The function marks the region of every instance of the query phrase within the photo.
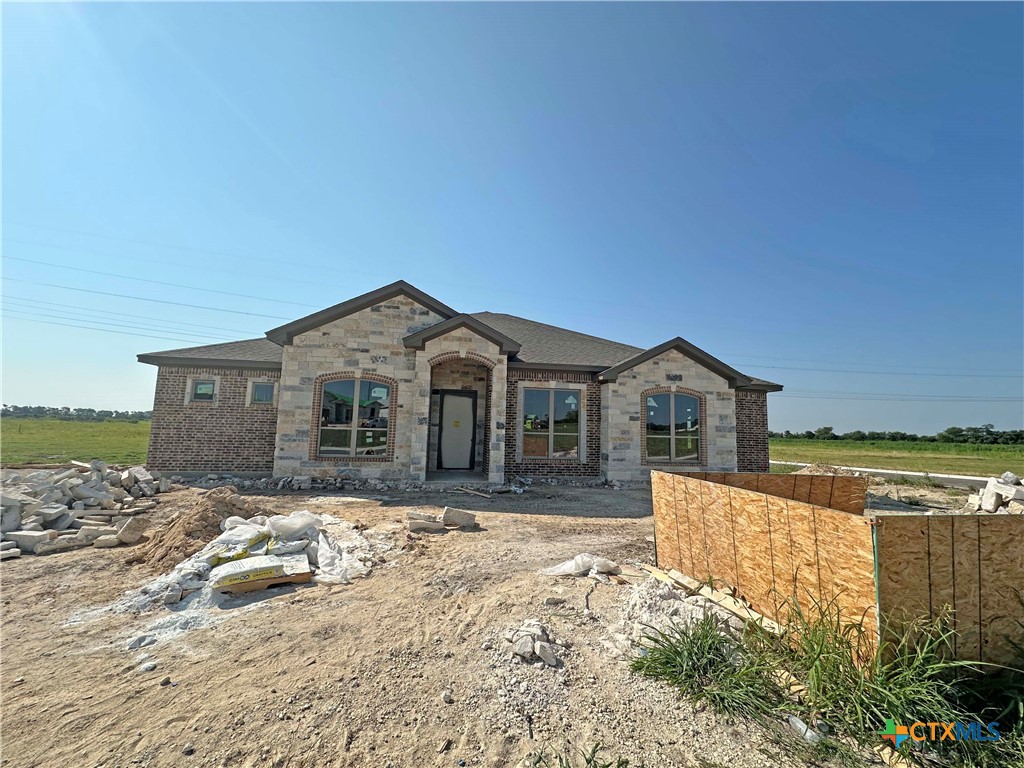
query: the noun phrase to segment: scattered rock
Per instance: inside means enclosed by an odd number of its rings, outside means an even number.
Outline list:
[[[189,756],[194,754],[195,750],[194,746],[190,743],[186,743],[182,748],[181,753],[184,755]]]
[[[137,671],[142,673],[146,673],[154,671],[157,667],[157,662],[146,662],[137,666]]]
[[[160,680],[160,687],[165,687],[171,685],[172,681],[170,676],[166,676]]]
[[[452,704],[454,701],[453,695],[451,689],[445,689],[442,694],[442,701],[446,704]]]

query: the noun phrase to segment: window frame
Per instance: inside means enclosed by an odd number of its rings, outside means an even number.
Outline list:
[[[574,382],[524,380],[518,383],[516,460],[523,462],[564,462],[586,464],[586,445],[587,423],[586,397],[587,391],[585,384]],[[554,392],[559,391],[572,391],[577,398],[579,417],[577,425],[577,456],[554,456],[554,435],[571,433],[556,433],[554,429]],[[532,456],[525,453],[525,436],[530,435],[539,435],[545,433],[525,430],[524,424],[525,414],[525,398],[527,390],[536,390],[548,393],[548,405],[551,416],[547,432],[548,440],[548,456]]]
[[[644,464],[651,464],[695,466],[704,466],[704,453],[706,446],[705,414],[706,410],[704,396],[698,392],[672,389],[645,390],[641,395],[641,408],[643,429],[642,442]],[[697,458],[678,458],[676,444],[677,437],[675,413],[677,397],[688,397],[696,401],[698,410],[696,422],[697,440]],[[653,457],[649,454],[648,440],[651,436],[648,428],[647,399],[660,395],[667,395],[669,399],[669,433],[659,438],[669,440],[669,457]],[[681,435],[682,439],[686,439],[689,435]]]
[[[187,397],[189,403],[212,403],[216,401],[219,388],[217,379],[215,377],[205,378],[196,377],[189,379]],[[212,386],[212,391],[209,397],[196,397],[196,387],[204,384],[208,384]]]
[[[277,399],[277,382],[273,380],[263,379],[251,380],[249,383],[249,390],[247,404],[255,406],[271,406],[275,404]],[[270,400],[256,400],[256,389],[261,386],[271,386]]]
[[[317,376],[315,386],[309,456],[312,461],[375,462],[391,462],[394,457],[395,431],[395,411],[397,400],[397,382],[392,379],[372,374],[361,374],[357,371]],[[359,407],[353,407],[351,421],[346,425],[327,425],[326,429],[348,430],[350,434],[347,454],[323,452],[321,441],[322,430],[326,427],[321,422],[322,418],[324,390],[330,384],[345,381],[353,381],[353,400],[358,402],[360,385],[364,382],[388,387],[389,394],[386,401],[388,413],[387,426],[383,429],[376,427],[371,428],[358,426]],[[358,432],[370,430],[385,433],[382,453],[360,455],[356,453],[358,449]]]

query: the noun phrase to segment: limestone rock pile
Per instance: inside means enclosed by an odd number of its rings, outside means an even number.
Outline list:
[[[110,547],[138,542],[149,522],[136,515],[156,507],[156,494],[172,490],[171,481],[138,465],[121,471],[111,468],[104,462],[96,460],[88,464],[76,462],[69,469],[4,472],[0,519],[0,560],[18,557],[22,554],[44,554],[87,546]]]
[[[978,493],[969,496],[963,512],[968,513],[982,512],[987,513],[1024,514],[1024,485],[1022,485],[1021,478],[1012,472],[1006,471],[998,478],[993,477],[988,480],[986,487]]]

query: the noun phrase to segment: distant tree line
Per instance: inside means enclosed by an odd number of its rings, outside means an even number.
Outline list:
[[[152,419],[152,411],[135,411],[101,410],[89,408],[51,407],[43,406],[23,406],[3,404],[0,414],[4,418],[49,418],[68,421],[81,421],[100,422],[109,420],[135,422]]]
[[[995,430],[992,424],[986,424],[979,427],[950,427],[934,435],[921,435],[896,431],[868,431],[856,430],[845,433],[835,433],[832,426],[824,426],[812,431],[794,432],[787,430],[783,432],[769,432],[769,437],[779,439],[874,441],[921,442],[930,442],[987,445],[1024,445],[1024,430]]]

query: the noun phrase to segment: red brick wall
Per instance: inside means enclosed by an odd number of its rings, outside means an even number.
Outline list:
[[[505,457],[505,475],[518,475],[547,477],[562,476],[596,476],[600,474],[601,438],[600,432],[601,418],[601,394],[600,385],[590,373],[515,369],[509,368],[507,382]],[[584,437],[586,448],[585,455],[586,461],[581,463],[578,459],[535,459],[516,461],[516,452],[519,389],[519,381],[558,381],[570,383],[586,383],[586,432]]]
[[[277,419],[277,403],[247,405],[248,383],[252,379],[273,380],[279,385],[280,371],[182,368],[160,366],[157,378],[147,467],[163,471],[244,472],[273,472]],[[215,401],[185,403],[189,378],[218,379]]]
[[[767,393],[760,391],[748,391],[736,390],[736,408],[737,469],[741,472],[769,472],[768,424],[767,413]]]

